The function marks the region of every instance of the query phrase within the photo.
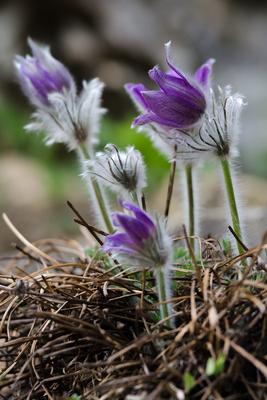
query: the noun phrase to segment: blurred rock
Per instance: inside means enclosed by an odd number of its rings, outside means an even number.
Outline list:
[[[156,59],[158,58],[158,38],[163,36],[164,25],[158,23],[158,14],[155,12],[151,12],[151,3],[138,0],[134,1],[116,0],[99,0],[94,3],[92,11],[95,15],[99,24],[101,32],[108,44],[118,51],[122,51],[132,57],[136,57],[135,53],[138,52],[137,57]]]
[[[105,82],[106,86],[111,90],[115,91],[119,91],[124,87],[125,82],[132,81],[136,81],[137,77],[133,69],[130,68],[127,64],[113,60],[103,60],[99,66],[98,71],[98,75],[101,80]]]
[[[90,65],[91,68],[97,64],[101,58],[103,51],[103,43],[97,35],[90,29],[86,25],[77,23],[63,25],[59,34],[59,45],[69,64],[79,64]]]
[[[46,175],[44,170],[38,163],[27,159],[14,153],[15,154],[6,154],[0,158],[0,169],[1,173],[0,178],[0,191],[2,195],[1,203],[3,203],[3,207],[6,208],[20,207],[22,208],[26,207],[34,210],[36,207],[41,208],[45,208],[50,206],[49,195],[48,197]]]
[[[33,241],[47,237],[61,237],[75,235],[79,234],[79,228],[73,221],[73,215],[66,204],[67,200],[71,200],[84,216],[89,220],[90,214],[87,197],[86,189],[78,177],[74,176],[68,178],[68,185],[62,188],[62,192],[58,194],[58,199],[52,192],[48,180],[48,175],[45,169],[36,162],[14,153],[1,156],[0,163],[0,191],[1,195],[0,200],[0,215],[4,212],[7,214],[15,225],[29,240]],[[17,241],[16,237],[9,230],[1,219],[0,222],[0,251],[9,249],[11,243]]]
[[[18,46],[22,32],[25,21],[25,14],[23,9],[20,4],[9,4],[4,5],[0,11],[0,38],[1,36],[0,45],[0,83],[6,80],[13,80],[13,62],[14,54],[17,54]]]

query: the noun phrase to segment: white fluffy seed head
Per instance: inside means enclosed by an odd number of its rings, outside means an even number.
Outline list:
[[[123,151],[118,150],[116,146],[112,144],[107,144],[103,152],[98,152],[93,160],[86,161],[84,168],[84,175],[90,174],[94,177],[101,179],[103,183],[113,191],[120,194],[123,192],[130,193],[138,192],[139,193],[146,187],[146,174],[144,161],[141,153],[132,146],[128,147]]]
[[[50,108],[39,108],[33,115],[33,121],[25,127],[27,131],[41,132],[45,132],[45,139],[47,146],[56,143],[65,143],[69,150],[76,150],[81,143],[90,149],[94,144],[98,142],[99,126],[102,115],[107,111],[101,107],[101,100],[104,84],[97,78],[87,82],[83,81],[83,88],[80,94],[77,94],[75,89],[61,92],[63,93],[56,92],[49,95]]]
[[[230,85],[223,88],[218,87],[217,94],[211,89],[210,101],[208,109],[203,119],[201,126],[184,133],[184,143],[178,146],[177,155],[177,159],[194,163],[199,161],[206,157],[233,158],[239,154],[238,149],[238,144],[240,129],[239,124],[241,112],[245,104],[243,96],[237,93],[232,93]]]

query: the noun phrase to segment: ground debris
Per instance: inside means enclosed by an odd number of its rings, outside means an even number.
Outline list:
[[[80,248],[72,242],[45,241],[40,244],[43,251],[60,261],[46,264],[35,258],[29,249],[9,259],[9,266],[0,272],[0,370],[0,397],[8,400],[49,399],[112,399],[117,400],[187,399],[266,399],[267,387],[267,314],[267,287],[266,270],[258,267],[257,258],[260,248],[247,250],[247,266],[242,265],[239,258],[219,259],[222,255],[208,251],[208,243],[204,250],[200,277],[175,265],[177,288],[173,294],[177,328],[169,330],[157,321],[157,316],[153,302],[156,298],[152,283],[144,293],[133,272],[113,274],[104,268],[106,260],[97,252],[85,258],[80,256]]]

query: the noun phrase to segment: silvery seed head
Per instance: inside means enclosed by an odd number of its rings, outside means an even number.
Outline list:
[[[218,87],[217,94],[210,88],[211,101],[208,109],[205,114],[202,124],[194,130],[188,132],[184,131],[184,143],[178,147],[177,158],[195,161],[207,156],[213,156],[221,158],[235,157],[238,153],[239,122],[241,112],[245,104],[243,96],[237,93],[232,93],[230,85],[223,88]]]
[[[86,161],[84,167],[85,171],[85,175],[90,174],[94,177],[100,178],[104,185],[105,185],[117,193],[121,194],[123,192],[130,193],[141,193],[146,185],[146,174],[144,162],[141,153],[132,146],[127,147],[125,151],[120,151],[114,144],[109,144],[105,146],[104,152],[97,152],[94,160]]]

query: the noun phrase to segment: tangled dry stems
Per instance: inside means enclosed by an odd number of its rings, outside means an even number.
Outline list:
[[[260,263],[258,256],[267,246],[261,246],[247,251],[244,256],[237,258],[227,258],[214,241],[202,241],[203,248],[201,264],[196,260],[198,273],[192,268],[187,269],[182,265],[175,265],[173,272],[177,286],[173,294],[174,311],[177,329],[169,330],[156,320],[155,304],[151,300],[156,300],[152,281],[149,289],[144,290],[138,283],[132,271],[115,275],[103,269],[105,262],[98,252],[90,257],[85,258],[82,250],[76,242],[54,241],[40,242],[35,245],[49,256],[45,261],[27,248],[21,249],[18,255],[5,262],[0,275],[0,311],[1,315],[0,358],[1,375],[0,382],[0,399],[67,399],[76,392],[83,399],[125,399],[129,400],[176,399],[264,399],[267,391],[267,369],[266,324],[267,287],[265,266]],[[206,369],[208,358],[216,359],[222,352],[225,356],[224,369],[218,374],[208,375]],[[194,376],[194,384],[188,395],[185,389],[185,372]],[[48,262],[49,257],[56,258],[58,263]],[[248,265],[241,267],[244,258]]]

